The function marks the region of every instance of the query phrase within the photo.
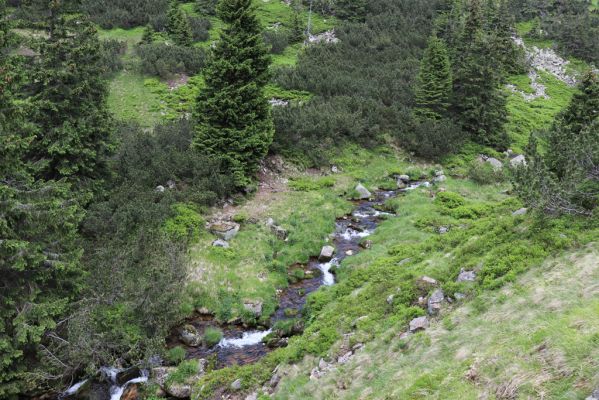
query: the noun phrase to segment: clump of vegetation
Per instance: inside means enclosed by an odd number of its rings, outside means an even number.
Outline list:
[[[180,346],[177,346],[172,348],[167,351],[166,357],[169,362],[173,364],[179,364],[184,360],[186,356],[186,352],[184,348]]]
[[[222,339],[223,338],[223,334],[222,330],[219,329],[214,327],[207,327],[204,332],[203,338],[204,342],[208,347],[212,347],[219,343]]]

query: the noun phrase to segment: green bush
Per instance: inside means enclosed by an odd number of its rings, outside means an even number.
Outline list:
[[[220,329],[213,327],[207,327],[204,332],[203,338],[206,345],[206,346],[211,347],[215,346],[217,344],[221,341],[223,337],[223,333]]]
[[[468,172],[468,176],[474,181],[482,185],[494,184],[505,181],[506,178],[503,170],[497,170],[493,168],[490,164],[485,162],[480,162],[479,160],[475,160],[471,162]]]
[[[291,178],[289,182],[289,186],[296,191],[314,191],[319,190],[325,188],[333,187],[335,183],[335,178],[331,177],[312,178],[306,177],[300,177],[296,178]]]
[[[443,208],[452,209],[465,205],[465,200],[459,193],[452,192],[446,191],[448,192],[442,192],[438,193],[435,199],[435,203],[441,205]]]
[[[184,383],[190,378],[198,374],[199,368],[198,360],[188,360],[180,363],[175,371],[169,374],[166,381],[167,385],[175,383]]]
[[[172,348],[167,351],[166,358],[170,363],[174,364],[178,364],[182,362],[185,358],[186,356],[186,352],[184,348],[180,346],[175,346],[177,347]]]
[[[137,52],[141,59],[141,68],[143,72],[149,75],[158,76],[164,79],[169,78],[178,73],[184,73],[190,75],[195,75],[201,71],[205,63],[206,57],[206,53],[204,49],[196,47],[179,46],[165,43],[152,43],[150,44],[143,44],[137,47]]]
[[[239,212],[233,216],[232,220],[237,223],[243,223],[247,222],[249,218],[249,214],[245,211],[241,211]]]
[[[169,237],[174,240],[193,240],[198,238],[201,230],[205,224],[204,220],[192,204],[179,204],[172,205],[174,216],[166,220],[164,226],[164,230]]]

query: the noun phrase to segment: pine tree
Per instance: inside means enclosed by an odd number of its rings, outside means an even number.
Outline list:
[[[112,148],[113,121],[107,105],[108,86],[104,74],[100,44],[95,27],[87,21],[67,21],[60,16],[53,27],[51,37],[43,43],[41,51],[41,61],[37,67],[37,78],[36,93],[33,99],[36,105],[35,120],[39,124],[40,133],[32,144],[30,157],[36,160],[39,169],[37,177],[49,180],[67,179],[77,187],[88,187],[107,175],[107,160]]]
[[[204,71],[206,88],[200,92],[195,113],[197,120],[197,130],[194,146],[199,151],[220,159],[231,172],[237,186],[242,187],[248,184],[256,170],[260,161],[266,154],[273,138],[274,128],[269,105],[264,93],[264,87],[268,83],[270,59],[267,48],[262,39],[262,31],[251,0],[223,0],[218,7],[218,15],[225,25],[220,39],[212,51],[211,57]]]
[[[144,29],[142,37],[140,43],[143,44],[150,44],[153,42],[154,38],[154,33],[155,33],[153,28],[149,23]]]
[[[291,27],[291,33],[290,38],[291,42],[300,42],[304,41],[306,35],[304,22],[302,16],[302,8],[301,1],[297,0],[292,4]]]
[[[487,5],[487,19],[485,31],[489,38],[492,52],[494,54],[494,58],[502,69],[504,76],[515,74],[523,74],[527,72],[527,68],[524,50],[514,42],[513,38],[514,28],[514,20],[510,13],[507,1],[503,0],[497,9],[494,0],[490,0],[491,5]]]
[[[445,43],[434,35],[429,40],[427,48],[424,53],[417,79],[415,94],[417,107],[416,113],[420,118],[437,119],[447,116],[447,111],[450,105],[450,101],[452,89],[452,77],[451,68],[448,51]]]
[[[182,46],[191,46],[193,43],[193,34],[188,20],[183,10],[182,11],[177,0],[172,0],[167,15],[167,20],[166,31],[175,43]]]
[[[335,15],[341,19],[353,21],[364,21],[366,14],[366,0],[337,0],[335,4]]]
[[[199,13],[206,16],[212,16],[216,15],[216,9],[218,2],[218,0],[196,0],[196,5],[195,7],[198,13]]]
[[[549,135],[547,156],[546,156],[547,162],[550,168],[558,177],[562,177],[566,174],[573,157],[572,153],[575,149],[574,145],[581,132],[586,129],[592,124],[599,119],[599,75],[594,72],[590,71],[584,75],[579,85],[579,89],[578,93],[574,95],[569,105],[557,119]]]
[[[81,290],[81,280],[80,251],[76,244],[77,227],[81,216],[79,209],[69,196],[69,188],[64,184],[36,179],[29,173],[33,168],[27,157],[28,148],[35,134],[35,127],[27,119],[32,110],[31,104],[18,96],[24,92],[23,61],[7,55],[11,42],[10,28],[5,17],[5,0],[0,1],[0,96],[0,194],[0,273],[2,280],[0,287],[0,371],[0,398],[7,399],[19,397],[36,386],[38,377],[30,372],[41,357],[38,351],[46,330],[56,328],[56,320],[65,313],[69,303]]]
[[[507,119],[506,96],[500,89],[504,78],[502,68],[498,68],[494,59],[491,42],[483,30],[484,22],[480,0],[472,0],[469,6],[469,10],[463,32],[460,46],[456,52],[454,64],[453,107],[458,115],[458,120],[465,131],[469,133],[477,143],[503,150],[508,144],[508,138],[504,126]]]

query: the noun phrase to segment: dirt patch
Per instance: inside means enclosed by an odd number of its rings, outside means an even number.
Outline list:
[[[172,78],[170,79],[166,82],[168,86],[171,91],[176,89],[187,84],[189,80],[189,76],[185,74],[177,74]]]

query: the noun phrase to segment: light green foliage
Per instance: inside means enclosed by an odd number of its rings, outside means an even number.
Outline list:
[[[294,178],[290,180],[289,185],[291,188],[297,191],[310,191],[333,187],[335,183],[335,179],[332,177],[310,178],[306,177],[301,177],[299,178]]]
[[[205,222],[204,220],[194,206],[190,204],[176,204],[172,206],[173,216],[165,221],[164,226],[165,233],[173,240],[178,241],[197,240],[203,228]]]
[[[219,343],[222,338],[223,338],[223,334],[221,330],[217,328],[211,327],[207,327],[204,332],[203,340],[208,347],[210,347],[214,346]]]
[[[194,114],[197,122],[197,133],[193,146],[198,151],[220,159],[232,175],[238,187],[245,187],[251,182],[261,160],[266,155],[274,134],[274,127],[270,111],[270,106],[264,94],[264,86],[268,83],[270,58],[262,39],[260,25],[250,0],[225,0],[219,4],[217,11],[220,18],[226,25],[221,35],[221,39],[212,50],[211,58],[204,72],[206,87],[200,92]]]
[[[180,346],[177,346],[172,348],[167,351],[166,357],[168,361],[174,364],[178,364],[182,362],[185,358],[186,354],[186,352],[184,348]]]
[[[198,360],[187,360],[183,361],[178,365],[176,370],[168,375],[166,382],[167,386],[169,384],[186,383],[188,379],[198,374],[199,368]]]

